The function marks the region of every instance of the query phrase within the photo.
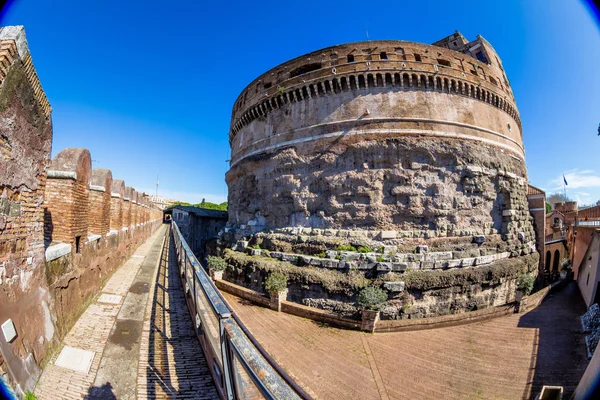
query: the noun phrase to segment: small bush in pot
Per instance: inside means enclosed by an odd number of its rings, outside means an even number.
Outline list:
[[[265,282],[265,290],[270,293],[274,293],[279,292],[287,288],[287,284],[288,278],[285,274],[278,272],[272,272],[267,278]]]
[[[358,297],[358,305],[366,310],[372,310],[374,311],[381,310],[388,297],[387,292],[379,288],[373,286],[369,286],[361,290]]]
[[[534,284],[535,279],[532,275],[528,274],[523,274],[518,277],[517,282],[517,290],[521,292],[525,295],[528,295],[532,291]]]
[[[223,258],[209,255],[207,259],[208,266],[210,270],[220,271],[224,271],[226,268],[227,264],[225,260]]]

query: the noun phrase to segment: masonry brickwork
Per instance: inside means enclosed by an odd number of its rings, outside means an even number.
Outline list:
[[[123,199],[125,191],[124,180],[117,179],[113,181],[111,186],[110,225],[110,230],[120,230],[124,227],[123,220]]]
[[[233,105],[229,138],[231,149],[230,168],[227,174],[229,223],[221,238],[225,245],[235,245],[237,241],[264,249],[280,262],[335,271],[341,283],[360,276],[363,283],[349,290],[326,290],[318,285],[303,284],[310,278],[290,267],[289,298],[307,305],[353,313],[357,294],[366,281],[388,291],[388,318],[408,318],[462,312],[513,301],[517,275],[525,273],[537,275],[539,269],[535,233],[527,199],[527,176],[520,118],[510,84],[495,49],[481,36],[470,42],[458,32],[431,45],[402,41],[370,41],[329,47],[296,58],[271,69],[247,85]],[[260,272],[252,262],[247,268],[237,263],[224,277],[262,286],[271,266]],[[505,272],[509,263],[523,266],[500,279],[475,279],[468,267]],[[451,284],[458,275],[466,277],[464,285]]]
[[[18,27],[4,27],[0,31],[0,323],[4,323],[9,317],[16,321],[18,336],[10,344],[0,339],[0,374],[9,371],[15,371],[11,379],[28,384],[33,383],[39,374],[35,361],[43,357],[52,334],[45,329],[45,322],[49,316],[46,311],[51,307],[51,297],[44,277],[44,212],[42,206],[46,182],[46,172],[50,156],[52,135],[52,124],[49,105],[33,68],[23,29]]]
[[[0,338],[0,375],[6,375],[19,394],[32,389],[40,373],[39,367],[72,326],[88,301],[96,295],[103,282],[132,254],[136,247],[160,225],[162,213],[158,209],[138,204],[139,214],[143,216],[134,226],[129,219],[124,225],[122,211],[126,203],[124,182],[115,180],[114,190],[111,171],[104,169],[91,170],[91,153],[86,149],[66,148],[50,161],[52,138],[51,108],[42,89],[33,66],[22,26],[0,28],[0,323],[12,320],[18,335],[9,343]],[[119,230],[110,231],[111,220]],[[112,192],[119,193],[113,203]]]
[[[110,229],[110,215],[111,201],[112,179],[112,174],[109,169],[93,169],[91,178],[90,189],[89,228],[90,232],[101,235],[106,235]]]

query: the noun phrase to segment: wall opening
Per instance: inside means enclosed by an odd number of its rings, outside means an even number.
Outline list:
[[[451,65],[450,61],[442,59],[437,59],[438,64],[442,66],[448,67],[452,66]]]
[[[350,54],[348,55],[347,56],[347,61],[348,63],[352,63],[355,62],[354,55]]]
[[[76,235],[75,240],[76,253],[80,253],[81,236],[77,236]]]
[[[380,59],[383,60],[387,60],[388,58],[387,53],[385,52],[381,52],[380,55]]]
[[[322,68],[322,67],[321,63],[311,63],[313,64],[309,64],[301,66],[290,72],[290,77],[293,77],[308,73]]]
[[[560,254],[559,250],[557,248],[554,253],[553,266],[552,271],[554,274],[558,273],[559,264]]]
[[[550,272],[551,258],[551,253],[549,250],[546,253],[545,266],[545,272]]]
[[[419,54],[414,54],[415,61],[420,62],[422,61],[421,55]]]

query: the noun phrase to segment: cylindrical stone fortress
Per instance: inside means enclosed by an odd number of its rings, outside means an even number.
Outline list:
[[[481,37],[469,43],[459,32],[431,45],[402,41],[371,41],[334,46],[310,53],[279,65],[260,76],[244,89],[234,104],[230,128],[231,164],[226,179],[229,189],[229,229],[241,236],[261,232],[343,238],[363,237],[388,245],[428,245],[455,252],[465,248],[461,243],[494,243],[493,247],[473,255],[495,259],[525,256],[535,251],[534,234],[526,199],[527,176],[520,120],[511,88],[499,58],[491,45]]]

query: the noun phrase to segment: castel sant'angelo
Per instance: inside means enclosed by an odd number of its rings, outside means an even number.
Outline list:
[[[537,257],[534,231],[526,200],[527,180],[521,123],[509,81],[494,48],[481,36],[470,42],[458,32],[431,45],[402,41],[371,41],[333,46],[301,56],[269,70],[249,84],[234,103],[230,129],[231,165],[226,177],[229,190],[229,225],[223,238],[233,244],[241,242],[272,258],[263,267],[241,253],[228,251],[225,257],[238,268],[226,273],[225,278],[257,289],[277,261],[290,277],[288,299],[348,315],[354,313],[357,293],[368,284],[387,289],[389,296],[382,318],[412,318],[473,310],[504,304],[514,299],[516,278],[527,273],[536,275]],[[318,270],[326,270],[328,278],[319,278]]]

